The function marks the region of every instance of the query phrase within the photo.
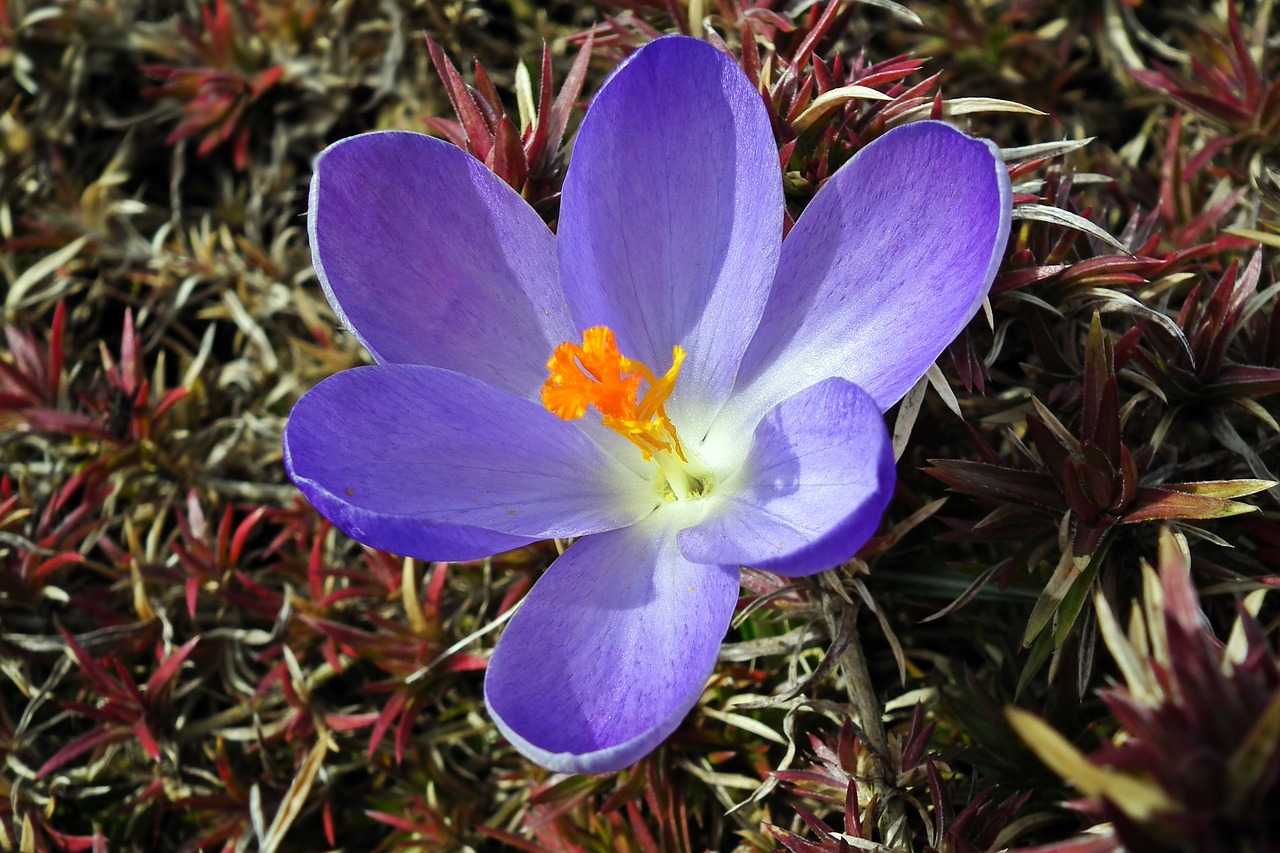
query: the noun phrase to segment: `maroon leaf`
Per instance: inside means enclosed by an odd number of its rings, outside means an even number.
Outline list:
[[[995,465],[959,460],[930,460],[933,468],[923,469],[929,474],[946,483],[953,491],[1003,501],[1011,499],[1054,510],[1064,509],[1062,498],[1052,478],[1046,474],[1007,468]]]
[[[36,779],[43,778],[79,756],[102,746],[122,741],[128,737],[128,730],[113,727],[96,729],[76,738],[59,750],[36,771]]]
[[[167,687],[169,683],[178,672],[182,664],[187,658],[200,640],[198,635],[189,640],[167,657],[148,679],[146,683],[146,693],[149,703],[154,703],[157,696]]]
[[[493,136],[476,100],[462,79],[457,69],[437,44],[428,37],[427,44],[431,60],[445,87],[447,96],[460,120],[464,132],[468,140],[470,152],[479,159],[486,160],[493,145]]]

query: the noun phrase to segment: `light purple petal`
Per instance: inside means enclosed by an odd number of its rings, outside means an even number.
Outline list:
[[[838,375],[859,384],[886,410],[913,386],[979,309],[1001,262],[1010,227],[1011,197],[1007,172],[991,142],[970,138],[945,122],[922,121],[894,129],[864,148],[823,186],[787,237],[765,316],[743,362],[735,403],[749,404],[759,414],[795,389]]]
[[[828,379],[785,400],[768,413],[755,430],[752,445],[742,469],[716,488],[704,521],[678,533],[679,550],[692,561],[751,566],[786,575],[803,575],[829,568],[852,556],[874,533],[894,489],[895,471],[890,439],[877,403],[857,386],[843,379]]]
[[[591,105],[576,141],[564,187],[558,236],[563,287],[574,319],[581,328],[604,324],[615,330],[622,353],[645,363],[660,375],[670,366],[673,345],[683,346],[688,356],[667,410],[681,430],[699,438],[730,390],[743,352],[758,322],[777,263],[783,208],[780,168],[769,121],[760,96],[733,61],[703,41],[668,36],[641,49],[608,80]]]
[[[490,713],[502,734],[530,760],[556,772],[597,773],[622,769],[642,757],[672,733],[699,698],[712,671],[737,598],[738,569],[692,564],[679,555],[670,527],[658,513],[639,525],[578,540],[559,558],[529,592],[498,643],[485,675],[485,699]]]
[[[333,144],[318,157],[311,187],[309,225],[314,267],[337,316],[379,362],[421,364],[454,370],[523,396],[535,396],[546,376],[545,363],[556,345],[574,336],[558,283],[555,237],[528,204],[477,160],[452,145],[421,134],[390,131],[358,135]]]
[[[457,373],[413,365],[380,365],[345,371],[322,382],[300,400],[289,417],[284,440],[287,473],[321,513],[358,541],[394,553],[434,560],[473,559],[544,538],[580,535],[631,524],[651,512],[659,500],[652,485],[604,452],[572,424],[558,419],[540,405]]]

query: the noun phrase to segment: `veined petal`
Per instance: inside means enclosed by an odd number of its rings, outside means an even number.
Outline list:
[[[286,471],[317,509],[352,537],[368,545],[399,554],[434,560],[473,559],[544,538],[584,535],[631,524],[650,513],[658,501],[653,486],[606,453],[580,431],[533,402],[457,373],[414,365],[378,365],[341,372],[319,384],[298,402],[288,420],[284,441]]]
[[[789,397],[769,412],[756,428],[751,448],[741,469],[716,488],[702,522],[677,534],[681,553],[691,561],[750,566],[786,575],[803,575],[829,568],[852,556],[875,531],[894,489],[896,475],[890,439],[877,403],[855,384],[839,378],[826,380]]]
[[[557,344],[574,336],[558,283],[555,237],[525,201],[473,157],[448,143],[417,133],[388,131],[358,135],[330,145],[317,159],[310,193],[309,228],[314,266],[326,294],[340,320],[379,362],[421,364],[454,370],[523,396],[535,397],[545,374],[544,362]]]
[[[748,423],[797,388],[838,375],[859,384],[885,410],[909,390],[977,312],[999,267],[1010,229],[1011,193],[1007,172],[991,142],[971,138],[945,122],[922,121],[894,129],[861,150],[823,186],[787,237],[765,316],[744,360],[733,403],[751,410],[735,420]]]
[[[660,373],[671,363],[673,346],[682,346],[688,356],[667,409],[683,434],[700,437],[730,390],[742,356],[759,320],[778,259],[783,209],[781,177],[770,124],[760,96],[733,61],[703,41],[669,36],[640,49],[606,82],[589,109],[576,141],[564,186],[558,241],[564,294],[579,328],[605,325],[616,331],[619,349]]]
[[[585,538],[572,545],[536,583],[505,630],[488,665],[485,681],[486,706],[502,734],[529,759],[555,772],[596,773],[622,769],[649,752],[673,732],[701,695],[731,618],[738,591],[738,568],[694,564],[680,556],[669,524],[658,514],[632,527]]]

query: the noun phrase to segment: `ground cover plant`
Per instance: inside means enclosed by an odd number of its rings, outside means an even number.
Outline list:
[[[667,851],[1280,850],[1279,486],[1280,30],[1269,2],[745,2],[425,2],[2,0],[0,4],[0,276],[4,276],[0,410],[0,851],[396,850]],[[883,417],[897,480],[880,524],[857,553],[811,576],[745,568],[714,671],[668,738],[616,773],[565,776],[530,763],[504,738],[484,705],[484,673],[517,605],[571,541],[543,539],[488,558],[443,563],[361,547],[324,519],[285,476],[286,418],[307,390],[371,358],[326,303],[308,244],[308,188],[316,155],[330,143],[370,129],[426,131],[470,153],[554,229],[575,215],[561,195],[576,133],[597,90],[622,60],[664,33],[704,39],[758,91],[785,204],[779,230],[788,234],[828,180],[859,151],[919,121],[944,120],[996,146],[1011,183],[1012,227],[989,293],[971,321]],[[921,206],[949,197],[951,183],[924,178]]]

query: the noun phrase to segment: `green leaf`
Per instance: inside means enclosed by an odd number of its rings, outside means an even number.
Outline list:
[[[1081,612],[1095,581],[1107,549],[1109,540],[1105,539],[1090,557],[1088,565],[1072,585],[1057,609],[1057,619],[1054,629],[1054,647],[1056,651],[1062,647]]]
[[[1024,647],[1029,646],[1047,625],[1070,590],[1089,564],[1089,555],[1075,557],[1068,552],[1062,554],[1057,566],[1033,608],[1022,641]]]

